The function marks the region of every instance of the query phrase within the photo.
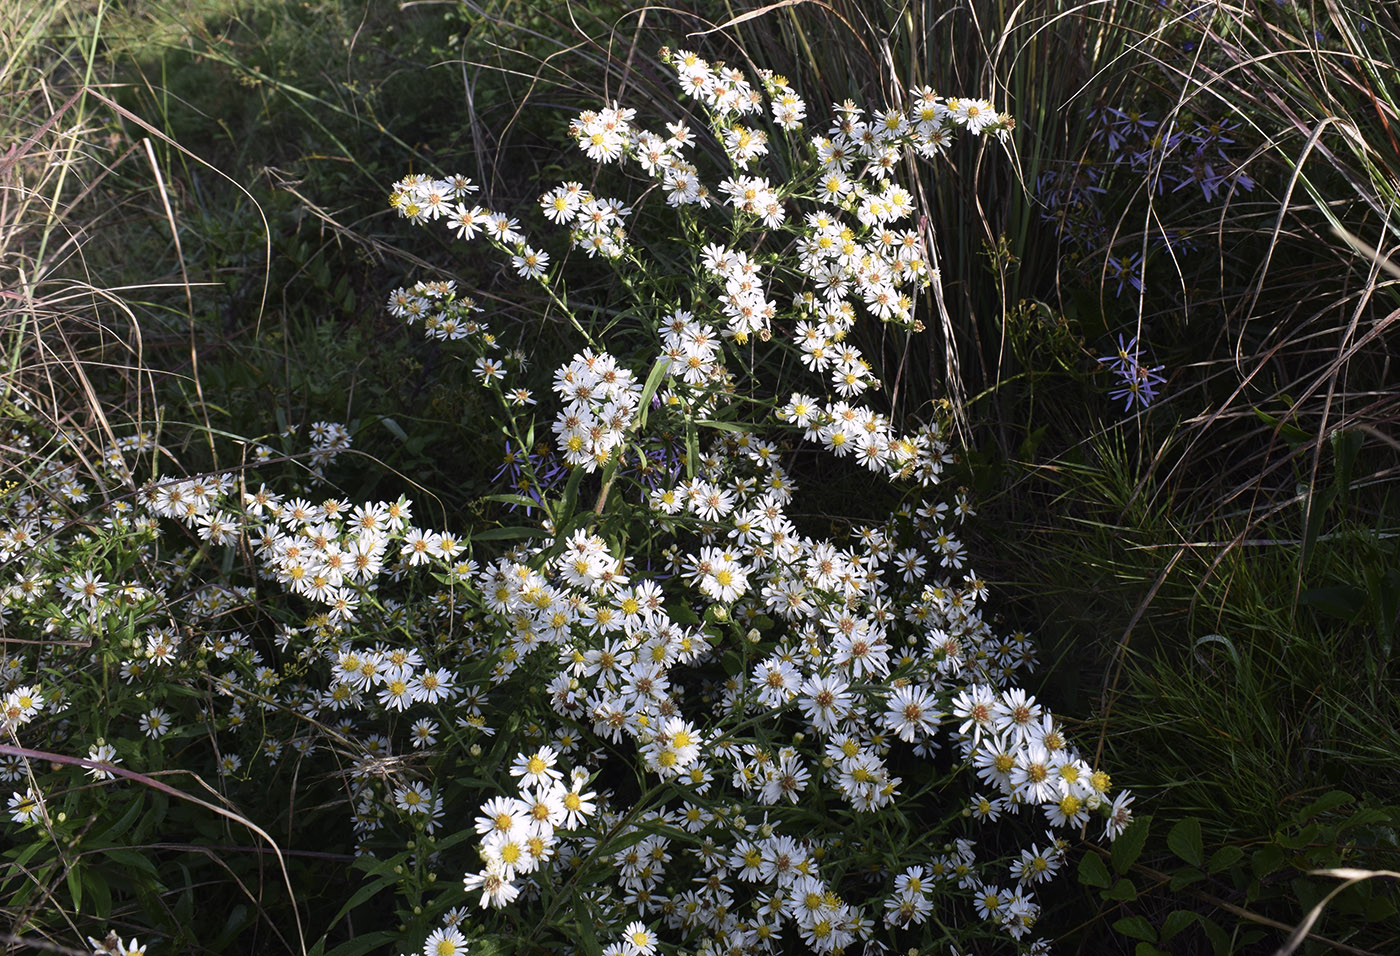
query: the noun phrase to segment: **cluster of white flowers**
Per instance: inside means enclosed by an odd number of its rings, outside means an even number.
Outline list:
[[[520,894],[516,878],[536,871],[554,857],[558,842],[555,832],[564,833],[577,829],[597,811],[596,795],[585,789],[589,773],[576,770],[565,784],[563,773],[556,768],[558,753],[548,745],[528,754],[519,754],[509,770],[520,781],[520,796],[491,798],[481,808],[475,822],[476,831],[482,838],[478,851],[484,863],[482,869],[465,877],[464,885],[468,893],[480,892],[480,906],[504,907]]]
[[[0,703],[0,730],[12,732],[18,727],[32,720],[44,706],[44,698],[33,686],[25,685],[11,690]]]
[[[620,366],[614,357],[605,352],[588,350],[575,356],[571,362],[555,371],[553,389],[565,404],[552,425],[561,454],[570,466],[580,466],[590,473],[611,461],[624,441],[638,410],[642,387],[629,370]]]
[[[418,282],[411,287],[395,289],[390,295],[387,308],[391,315],[413,325],[422,320],[427,337],[449,341],[472,339],[484,331],[484,326],[472,316],[483,311],[471,297],[458,295],[454,283],[450,281]],[[488,349],[495,344],[488,335],[485,344]]]
[[[511,637],[493,679],[504,680],[543,647],[564,665],[549,685],[551,703],[565,725],[582,724],[613,745],[630,739],[644,770],[679,789],[680,803],[648,811],[655,829],[617,859],[620,898],[609,907],[612,925],[657,913],[685,936],[702,929],[701,952],[770,952],[787,925],[816,953],[834,952],[871,935],[874,923],[855,902],[841,899],[819,873],[820,838],[783,833],[781,808],[800,806],[815,789],[862,815],[893,810],[904,797],[901,748],[927,758],[951,742],[961,762],[997,795],[973,797],[974,819],[1037,813],[1045,825],[1074,830],[1098,812],[1113,839],[1131,817],[1128,794],[1109,800],[1109,778],[1073,749],[1052,717],[1010,681],[1036,661],[1027,635],[997,636],[980,614],[986,587],[970,569],[955,526],[973,512],[963,493],[944,501],[932,493],[953,454],[937,421],[903,433],[881,412],[856,403],[880,383],[852,335],[862,314],[916,331],[914,292],[938,278],[914,219],[914,196],[894,179],[907,155],[937,156],[957,131],[1005,133],[1011,122],[982,100],[945,100],[926,88],[910,91],[911,109],[868,113],[850,103],[839,106],[827,132],[808,141],[817,208],[801,218],[792,258],[765,253],[751,234],[785,228],[798,183],[779,188],[747,169],[770,152],[774,140],[752,120],[766,99],[740,72],[681,51],[670,58],[683,91],[709,108],[714,137],[737,170],[717,187],[746,243],[704,244],[698,262],[715,290],[665,314],[654,327],[670,384],[659,396],[662,412],[692,423],[715,412],[734,389],[725,350],[785,329],[800,369],[828,385],[825,398],[798,390],[772,405],[774,423],[874,472],[924,488],[924,496],[845,543],[805,536],[786,511],[796,489],[771,440],[730,423],[681,482],[653,487],[645,499],[662,525],[697,533],[698,547],[667,549],[669,567],[693,592],[710,626],[685,626],[668,613],[656,579],[635,580],[629,562],[594,534],[574,531],[542,575],[528,552],[484,570],[479,586]],[[1021,940],[1040,914],[1030,887],[1058,871],[1066,842],[1054,837],[1046,850],[1032,845],[1005,872],[1016,888],[1003,891],[971,839],[904,869],[883,901],[886,925],[906,929],[926,923],[948,884],[967,892],[978,915]],[[641,388],[615,356],[590,350],[556,372],[555,390],[565,405],[553,426],[568,464],[591,471],[622,453]],[[698,139],[683,120],[667,124],[668,138],[638,127],[636,111],[615,105],[580,115],[570,131],[587,156],[606,165],[631,163],[664,185],[668,205],[709,207],[711,195],[684,154]],[[715,659],[726,626],[744,636],[749,663],[712,690],[708,723],[683,706],[683,675]],[[540,876],[483,848],[487,868],[466,878],[486,906],[516,898]],[[781,77],[763,76],[774,124],[787,135],[799,129],[807,108]],[[578,231],[582,186],[566,182],[541,198],[546,218]],[[726,730],[762,719],[796,720],[788,745]],[[667,825],[705,836],[687,867],[672,861]],[[735,880],[759,889],[751,916],[735,911]],[[534,855],[578,860],[588,846],[563,840]],[[767,291],[773,281],[801,282],[786,310]],[[631,930],[652,932],[634,920],[615,949],[636,955]],[[755,826],[743,811],[756,805],[774,814]],[[629,399],[619,404],[609,381],[618,377]]]

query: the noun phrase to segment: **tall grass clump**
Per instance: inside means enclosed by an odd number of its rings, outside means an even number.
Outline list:
[[[1031,413],[1003,447],[1012,480],[986,510],[1011,521],[988,553],[1009,558],[991,576],[1022,580],[1020,612],[1063,636],[1045,638],[1054,660],[1052,698],[1099,703],[1103,752],[1151,777],[1157,842],[1130,893],[1104,884],[1084,947],[1093,952],[1109,923],[1148,946],[1273,953],[1302,913],[1336,886],[1336,879],[1309,872],[1341,866],[1392,871],[1396,860],[1393,737],[1396,684],[1388,661],[1397,617],[1393,543],[1396,400],[1390,381],[1394,278],[1388,255],[1397,184],[1392,139],[1396,22],[1384,5],[1175,5],[1160,7],[1157,27],[1134,43],[1127,99],[1083,90],[1096,124],[1085,150],[1043,196],[1067,260],[1060,290],[1038,307],[1056,331],[1039,348],[1067,340],[1078,354],[1039,392],[1056,402],[1054,415]],[[1367,881],[1333,898],[1306,947],[1385,952],[1396,940],[1394,900],[1384,881]]]

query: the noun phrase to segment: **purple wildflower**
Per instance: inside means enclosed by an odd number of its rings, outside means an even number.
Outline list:
[[[1157,386],[1165,383],[1165,378],[1161,373],[1164,369],[1163,365],[1149,366],[1142,364],[1139,340],[1136,335],[1125,344],[1121,333],[1118,337],[1118,352],[1114,355],[1099,358],[1120,380],[1120,386],[1108,394],[1112,400],[1125,400],[1124,412],[1130,411],[1136,402],[1145,408],[1159,396]]]

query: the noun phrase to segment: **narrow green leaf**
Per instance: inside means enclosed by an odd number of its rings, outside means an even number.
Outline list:
[[[699,420],[696,424],[721,430],[740,434],[747,433],[751,430],[739,424],[716,420]]]
[[[686,461],[687,477],[693,480],[698,467],[699,453],[697,429],[694,420],[686,420]]]
[[[510,539],[534,537],[547,537],[546,533],[542,529],[522,526],[509,526],[478,532],[472,535],[472,540],[479,541],[506,540]]]
[[[90,914],[100,920],[105,920],[110,916],[112,907],[111,893],[109,885],[105,878],[96,867],[84,867],[83,872],[83,882],[86,895],[91,899]]]
[[[561,504],[554,514],[555,526],[561,526],[573,516],[577,504],[578,490],[584,474],[584,469],[580,467],[573,467],[566,485]]]
[[[1304,500],[1304,512],[1305,518],[1303,534],[1299,555],[1299,568],[1306,568],[1314,551],[1316,543],[1331,505],[1336,496],[1335,488],[1325,488],[1315,489],[1313,494],[1306,496]]]
[[[640,411],[638,421],[638,430],[645,427],[650,409],[652,399],[658,390],[670,364],[670,358],[663,356],[656,360],[645,382],[639,403]]]
[[[352,894],[333,919],[329,922],[328,926],[335,926],[349,913],[398,881],[399,877],[391,872],[387,875],[374,879],[362,886]],[[332,952],[340,953],[339,947]]]
[[[65,873],[65,881],[72,898],[72,904],[75,912],[82,912],[83,893],[82,868],[75,862],[68,867]]]
[[[387,416],[383,416],[378,420],[391,434],[402,442],[407,442],[409,437],[405,430],[398,424],[396,420]]]
[[[154,866],[144,855],[133,850],[121,848],[107,848],[103,852],[112,861],[129,870],[135,869],[155,877],[157,872]]]
[[[393,945],[399,942],[398,934],[387,931],[377,931],[360,936],[340,944],[328,952],[325,956],[363,956],[368,953],[375,952],[387,952],[391,950]]]
[[[504,503],[533,508],[542,508],[541,502],[523,495],[502,493],[483,496],[480,500]]]
[[[579,933],[580,950],[583,956],[601,956],[602,950],[595,933],[594,924],[583,895],[581,892],[574,899],[574,911]]]

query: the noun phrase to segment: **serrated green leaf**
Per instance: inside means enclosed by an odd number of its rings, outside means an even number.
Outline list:
[[[1207,872],[1213,874],[1218,873],[1236,864],[1244,855],[1244,850],[1237,846],[1225,846],[1212,854],[1207,864]]]
[[[1173,872],[1169,885],[1173,891],[1177,891],[1186,886],[1205,879],[1206,875],[1198,869],[1191,867],[1182,867]]]
[[[1283,847],[1276,844],[1270,844],[1255,851],[1251,858],[1251,867],[1256,877],[1262,877],[1276,871],[1282,863],[1286,852]]]
[[[1339,790],[1332,790],[1308,804],[1294,818],[1299,821],[1305,821],[1333,809],[1337,808],[1353,801],[1352,795]]]
[[[1231,940],[1226,931],[1211,919],[1203,917],[1200,921],[1203,930],[1211,945],[1213,956],[1227,956],[1230,951]]]
[[[1151,817],[1142,816],[1133,821],[1114,842],[1111,849],[1111,859],[1114,870],[1120,874],[1126,873],[1131,866],[1139,858],[1147,840]]]
[[[1123,901],[1131,901],[1137,899],[1137,891],[1133,882],[1125,877],[1119,879],[1108,889],[1102,892],[1104,899]]]
[[[1137,915],[1120,918],[1112,924],[1115,931],[1132,938],[1152,942],[1157,941],[1157,933],[1151,922],[1142,916]]]
[[[1198,867],[1204,862],[1201,822],[1193,817],[1181,820],[1173,826],[1168,835],[1167,842],[1169,849],[1184,861]]]
[[[1102,859],[1098,854],[1090,852],[1082,856],[1078,868],[1078,878],[1082,885],[1105,888],[1111,884],[1111,877]]]
[[[1159,935],[1161,943],[1165,943],[1184,930],[1198,919],[1198,914],[1188,910],[1176,910],[1168,914],[1162,924]]]

